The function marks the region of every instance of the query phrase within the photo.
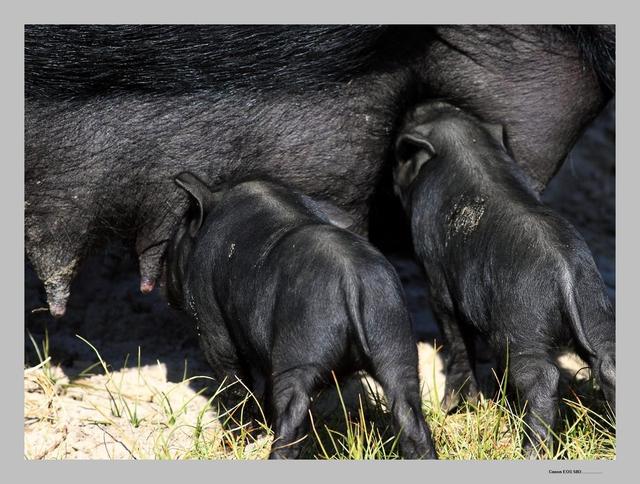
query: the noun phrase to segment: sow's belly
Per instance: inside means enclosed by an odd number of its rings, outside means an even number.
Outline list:
[[[355,215],[363,231],[367,212],[366,203],[372,192],[385,159],[394,120],[392,99],[382,100],[373,95],[370,83],[364,88],[355,82],[324,91],[295,95],[280,93],[261,94],[250,91],[219,94],[204,93],[176,96],[131,94],[75,100],[47,100],[27,99],[25,121],[25,234],[27,254],[45,285],[50,306],[63,313],[69,293],[69,285],[81,258],[99,242],[112,236],[134,240],[140,260],[141,276],[155,279],[159,276],[161,260],[167,243],[187,209],[188,198],[173,182],[173,177],[186,169],[197,174],[214,186],[222,181],[253,177],[267,177],[286,182],[312,196],[333,201]]]

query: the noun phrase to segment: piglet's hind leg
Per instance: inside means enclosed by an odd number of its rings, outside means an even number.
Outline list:
[[[301,441],[308,432],[308,413],[310,406],[310,394],[314,389],[318,380],[319,373],[314,367],[302,366],[281,372],[277,372],[273,378],[271,402],[275,437],[269,459],[293,459],[298,458],[302,447]]]
[[[539,454],[539,450],[544,444],[548,449],[552,449],[552,436],[551,432],[557,419],[558,405],[558,387],[560,372],[547,353],[529,353],[519,352],[514,348],[510,353],[510,359],[508,370],[510,383],[516,388],[522,402],[526,402],[526,411],[523,444],[523,454],[528,458],[536,458]]]
[[[400,451],[404,459],[437,459],[431,433],[422,413],[417,372],[414,368],[407,367],[405,372],[396,366],[391,366],[381,371],[376,372],[375,377],[382,387],[392,414],[394,428],[398,436]]]

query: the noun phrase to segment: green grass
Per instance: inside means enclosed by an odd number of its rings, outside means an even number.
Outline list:
[[[486,460],[518,460],[524,458],[521,453],[521,443],[524,425],[524,410],[516,411],[506,397],[505,386],[501,381],[500,393],[496,399],[482,399],[476,406],[464,402],[454,414],[445,415],[438,406],[425,401],[424,414],[432,430],[439,459]],[[321,419],[310,413],[311,430],[304,442],[302,458],[311,459],[371,459],[378,460],[399,459],[397,440],[391,429],[391,419],[383,409],[383,403],[359,398],[356,408],[348,408],[342,397],[339,386],[335,386],[340,407],[333,413]],[[585,405],[584,401],[575,393],[571,398],[563,399],[559,425],[555,432],[553,450],[542,448],[539,459],[575,459],[588,460],[615,459],[615,421],[605,410],[599,412]],[[257,442],[257,433],[264,433],[266,426],[253,433],[246,427],[239,433],[225,432],[221,437],[226,443],[233,458],[244,458],[243,446]],[[220,447],[210,443],[198,446],[190,457],[202,459],[220,458]],[[268,446],[263,446],[264,456],[268,454]],[[582,384],[580,391],[584,391],[587,384]],[[272,437],[271,432],[267,429],[267,436]],[[596,396],[588,393],[590,399]]]
[[[57,379],[54,374],[51,364],[51,357],[49,353],[49,343],[48,330],[45,324],[43,339],[39,346],[31,332],[27,330],[27,334],[29,338],[38,359],[38,364],[32,369],[41,369],[41,373],[49,380],[52,385],[56,385]]]
[[[150,450],[143,451],[135,443],[127,449],[132,457],[160,459],[262,459],[267,457],[273,441],[273,432],[260,419],[248,419],[248,406],[260,409],[255,399],[249,392],[243,401],[228,410],[221,406],[219,397],[232,388],[238,389],[241,382],[224,382],[219,387],[202,389],[185,401],[172,401],[172,392],[181,385],[188,385],[197,381],[212,383],[211,378],[204,376],[188,377],[185,365],[184,381],[169,388],[156,388],[146,380],[140,364],[140,349],[137,356],[137,384],[146,389],[158,411],[151,416],[142,416],[140,399],[123,387],[124,373],[114,371],[91,343],[81,338],[95,353],[97,362],[80,374],[79,379],[98,374],[105,375],[100,388],[93,387],[85,380],[71,381],[66,385],[89,393],[98,390],[108,395],[108,407],[96,408],[102,417],[97,422],[107,430],[126,425],[133,429],[155,429],[145,438],[154,440]],[[523,458],[520,450],[524,423],[524,410],[515,409],[506,396],[505,383],[501,380],[497,397],[492,399],[482,399],[475,405],[464,403],[452,414],[446,415],[439,407],[437,396],[423,403],[423,411],[432,431],[439,459],[496,460]],[[378,460],[399,459],[397,439],[392,430],[390,417],[384,408],[384,402],[370,389],[364,389],[360,396],[347,400],[339,384],[335,381],[335,397],[337,408],[329,413],[310,412],[310,431],[303,441],[302,457],[308,459],[374,459]],[[539,457],[551,459],[615,459],[615,419],[599,404],[596,390],[590,381],[573,381],[561,406],[558,426],[555,431],[553,449],[544,449]],[[56,381],[50,365],[48,342],[46,338],[39,346],[30,335],[40,363],[26,372],[40,372],[54,386]],[[190,435],[186,447],[176,450],[173,438],[178,431]],[[206,395],[206,401],[195,410],[189,407],[197,398]]]

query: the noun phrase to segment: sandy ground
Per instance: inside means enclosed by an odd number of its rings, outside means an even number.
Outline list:
[[[135,261],[130,254],[112,247],[88,259],[74,284],[66,318],[56,321],[45,310],[43,287],[31,269],[25,265],[25,291],[24,454],[28,459],[89,459],[190,458],[195,433],[213,438],[221,426],[208,404],[209,392],[200,392],[207,384],[207,367],[191,325],[179,314],[168,307],[157,291],[147,297],[139,293]],[[584,235],[593,251],[611,296],[615,302],[615,116],[612,104],[585,134],[545,194],[545,200],[577,226]],[[393,257],[392,261],[400,273],[419,337],[422,341],[419,346],[425,398],[429,398],[434,379],[441,395],[444,382],[440,358],[432,347],[437,332],[429,306],[424,282],[418,268],[411,260]],[[29,335],[33,337],[42,356],[45,331],[49,334],[48,364],[36,368],[40,360]],[[247,458],[265,456],[267,444],[256,443],[256,452],[242,455]],[[99,366],[97,354],[107,363],[107,373]],[[579,367],[581,363],[568,358],[567,366]]]

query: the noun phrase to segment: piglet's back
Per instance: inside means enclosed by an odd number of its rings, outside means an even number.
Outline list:
[[[331,225],[322,223],[304,225],[294,228],[278,241],[264,261],[264,265],[256,271],[256,284],[263,288],[270,286],[274,292],[265,298],[264,292],[259,296],[265,307],[270,308],[266,313],[274,314],[274,330],[278,330],[279,325],[288,328],[292,320],[313,330],[308,334],[325,331],[350,334],[366,352],[381,350],[365,334],[364,325],[370,328],[377,327],[386,334],[403,333],[398,337],[392,336],[391,340],[404,341],[411,337],[410,320],[406,307],[400,281],[394,269],[386,259],[362,237]]]

